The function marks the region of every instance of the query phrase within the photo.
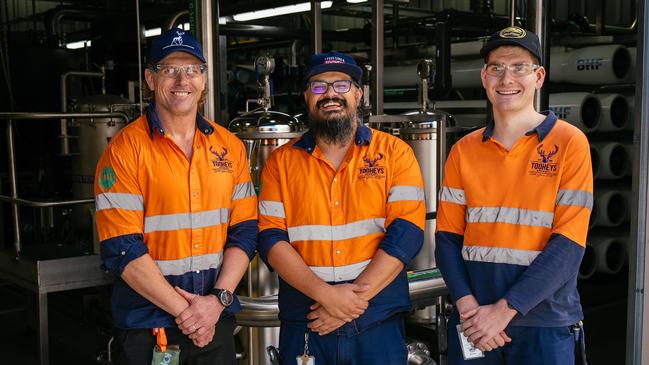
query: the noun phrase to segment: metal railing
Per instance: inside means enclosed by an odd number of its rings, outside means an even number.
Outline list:
[[[19,258],[21,250],[20,224],[18,207],[21,205],[40,208],[56,206],[94,203],[94,199],[90,198],[88,199],[57,201],[35,201],[19,198],[17,190],[16,165],[13,123],[17,120],[43,120],[63,118],[82,118],[86,119],[99,118],[116,118],[123,119],[125,123],[129,122],[128,116],[122,112],[78,113],[58,113],[36,112],[17,112],[7,113],[0,113],[0,120],[7,121],[7,139],[8,161],[10,189],[10,196],[0,195],[0,201],[5,201],[11,203],[12,207],[12,219],[14,246],[16,258]]]

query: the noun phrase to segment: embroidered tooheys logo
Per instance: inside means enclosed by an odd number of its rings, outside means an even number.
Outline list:
[[[378,153],[378,156],[371,158],[366,155],[362,158],[366,165],[359,168],[359,177],[362,179],[376,179],[385,177],[386,169],[384,166],[380,166],[379,163],[383,158],[385,156],[381,153]]]
[[[553,148],[549,149],[544,149],[542,143],[537,147],[536,151],[539,157],[538,159],[531,161],[530,171],[528,171],[529,175],[536,176],[541,176],[552,177],[557,175],[559,170],[559,164],[554,161],[555,155],[559,152],[559,147],[555,144]]]
[[[212,163],[212,170],[215,172],[223,172],[232,173],[233,163],[226,158],[228,151],[225,147],[222,147],[222,152],[216,152],[212,146],[210,146],[209,151],[217,158],[209,161]]]
[[[526,32],[524,29],[517,27],[508,27],[504,29],[499,33],[499,34],[501,38],[516,39],[524,38],[526,36]]]

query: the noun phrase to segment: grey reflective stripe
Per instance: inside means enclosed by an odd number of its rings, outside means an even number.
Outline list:
[[[522,250],[505,248],[492,247],[476,246],[464,246],[462,249],[462,255],[465,261],[469,261],[510,264],[529,266],[535,259],[539,255],[541,251]]]
[[[563,190],[559,190],[557,196],[556,205],[564,205],[584,207],[588,209],[592,209],[593,203],[593,194],[590,192],[582,190],[571,190],[565,189]]]
[[[195,229],[220,225],[229,222],[229,209],[225,208],[194,213],[183,213],[145,217],[144,222],[144,233],[149,233],[157,231],[167,231],[185,229]]]
[[[440,201],[444,201],[461,205],[466,205],[465,193],[463,189],[459,189],[446,187],[442,187],[440,191],[439,197]]]
[[[244,183],[238,184],[234,186],[234,190],[232,196],[232,201],[246,198],[255,195],[254,186],[251,182],[248,182]]]
[[[359,263],[349,265],[334,267],[328,267],[310,266],[310,268],[315,274],[317,276],[324,281],[329,282],[334,282],[354,280],[360,275],[370,262],[372,260],[367,260]]]
[[[467,209],[466,218],[467,222],[472,223],[505,223],[521,225],[536,226],[551,228],[554,216],[553,212],[539,211],[516,208],[500,207],[475,207]]]
[[[258,205],[259,209],[259,214],[269,216],[281,218],[285,218],[285,213],[284,206],[282,202],[271,201],[267,200],[261,200]]]
[[[374,233],[385,232],[384,224],[385,218],[374,218],[354,222],[342,225],[328,226],[330,225],[308,225],[292,227],[288,227],[288,234],[291,242],[310,240],[327,240],[325,241],[352,239]]]
[[[196,271],[220,268],[223,260],[223,252],[202,255],[198,256],[192,256],[181,259],[171,260],[155,260],[163,275],[181,275],[192,271]]]
[[[126,193],[102,193],[95,196],[96,211],[108,209],[120,209],[138,211],[144,211],[143,199],[142,195]]]
[[[424,190],[417,186],[395,186],[390,189],[389,196],[387,202],[389,203],[397,201],[424,201]]]

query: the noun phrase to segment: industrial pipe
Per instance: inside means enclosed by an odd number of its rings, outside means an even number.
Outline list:
[[[626,196],[622,192],[615,190],[596,190],[595,193],[594,200],[597,207],[596,211],[591,211],[591,218],[594,222],[594,226],[609,227],[613,227],[621,225],[626,220],[629,213],[629,203]]]
[[[597,142],[595,143],[591,143],[591,148],[597,149],[597,154],[599,158],[598,178],[603,179],[619,179],[629,172],[630,158],[626,149],[623,144],[616,142]]]
[[[594,94],[583,92],[569,92],[567,93],[558,93],[550,94],[549,98],[550,108],[559,118],[565,120],[574,125],[586,133],[593,131],[597,128],[601,118],[602,113],[601,108],[601,102]]]
[[[626,82],[629,76],[631,67],[631,55],[624,45],[601,45],[575,49],[563,49],[556,47],[551,48],[550,69],[550,82],[565,82],[588,85],[614,84]],[[480,58],[468,60],[455,60],[451,65],[452,88],[474,88],[481,87],[480,71],[484,64],[484,60]],[[385,67],[384,78],[384,87],[415,87],[418,82],[416,71],[416,65]]]
[[[597,257],[596,262],[596,271],[601,273],[612,274],[618,273],[622,268],[626,262],[627,258],[626,248],[624,242],[614,237],[601,237],[595,236],[590,239],[589,245],[593,247],[594,252]]]
[[[579,84],[594,85],[624,83],[629,74],[631,66],[630,54],[626,47],[619,45],[601,45],[569,50],[565,52],[555,53],[551,54],[550,80],[553,82],[566,82]]]
[[[598,125],[597,126],[597,131],[614,131],[624,129],[629,122],[630,116],[630,108],[627,100],[622,94],[595,94],[601,105],[601,111]]]
[[[582,261],[579,268],[578,275],[578,279],[587,279],[593,276],[594,273],[596,272],[598,263],[597,264],[598,257],[595,252],[594,248],[590,245],[586,244],[584,255]]]

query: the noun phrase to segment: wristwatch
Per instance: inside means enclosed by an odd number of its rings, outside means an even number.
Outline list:
[[[215,296],[223,306],[227,308],[228,307],[232,304],[234,299],[233,295],[234,294],[226,289],[214,288],[208,293]]]

